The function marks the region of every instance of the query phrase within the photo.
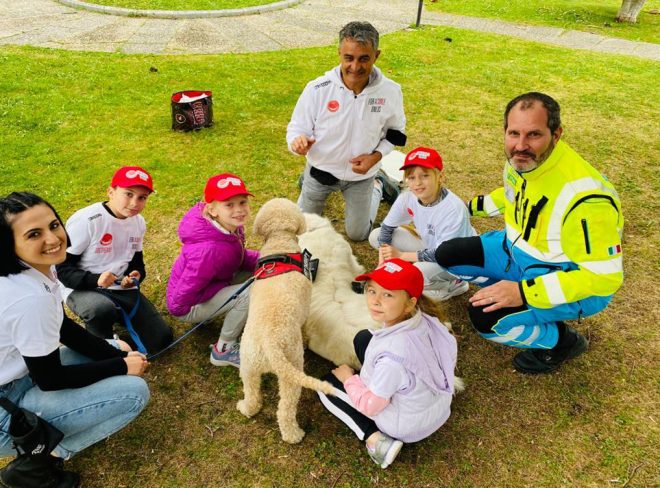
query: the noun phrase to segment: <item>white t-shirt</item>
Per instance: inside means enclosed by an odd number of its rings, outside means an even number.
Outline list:
[[[63,319],[61,284],[55,279],[49,278],[33,268],[0,279],[0,386],[29,374],[22,356],[33,357],[47,356],[60,346],[60,331]],[[51,272],[55,278],[55,268],[51,267]]]
[[[455,194],[448,190],[446,196],[438,203],[432,206],[423,206],[410,190],[402,192],[383,221],[386,226],[396,227],[413,222],[423,242],[425,249],[435,250],[441,243],[449,239],[460,237],[469,237],[478,235],[471,225],[468,208]]]
[[[120,277],[124,275],[135,253],[143,250],[143,240],[146,229],[145,219],[141,215],[120,219],[115,217],[99,202],[84,208],[74,213],[66,223],[66,229],[71,241],[71,246],[67,249],[68,253],[82,256],[79,265],[81,269],[97,274],[109,271]],[[63,292],[65,300],[73,290],[66,287]],[[108,289],[121,290],[126,290],[118,285],[113,285]]]

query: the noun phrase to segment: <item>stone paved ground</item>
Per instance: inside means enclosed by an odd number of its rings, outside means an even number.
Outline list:
[[[340,26],[351,20],[368,19],[383,33],[404,29],[415,22],[418,0],[308,0],[288,9],[242,16],[193,19],[154,19],[109,15],[68,7],[54,0],[0,0],[0,44],[28,45],[73,50],[164,54],[242,52],[265,51],[327,45],[334,43]],[[509,22],[430,12],[425,12],[422,20],[423,24],[442,25],[510,36],[572,48],[634,56],[660,61],[660,44],[636,42],[550,27],[524,26]]]

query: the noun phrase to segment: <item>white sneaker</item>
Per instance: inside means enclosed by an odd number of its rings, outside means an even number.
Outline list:
[[[422,293],[429,298],[435,301],[444,301],[452,297],[460,295],[466,293],[469,289],[469,283],[465,281],[461,280],[453,280],[447,288],[435,290],[426,290]]]
[[[381,432],[380,436],[372,449],[367,444],[367,451],[372,460],[382,468],[385,469],[392,463],[399,453],[403,445],[402,441],[394,439]]]

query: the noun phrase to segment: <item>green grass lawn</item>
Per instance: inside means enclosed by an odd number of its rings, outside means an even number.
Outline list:
[[[492,18],[530,24],[538,24],[585,31],[603,35],[656,43],[660,42],[660,14],[654,14],[650,11],[660,11],[660,0],[647,0],[639,15],[637,24],[628,24],[618,23],[614,21],[622,0],[535,0],[521,1],[499,0],[437,0],[433,1],[425,0],[425,6],[430,11],[439,11],[471,16]]]
[[[421,144],[437,148],[445,160],[449,188],[465,199],[500,185],[503,160],[501,115],[508,99],[528,90],[546,91],[561,101],[566,140],[614,182],[622,199],[626,221],[624,246],[626,281],[606,311],[575,326],[591,340],[590,351],[550,376],[530,377],[513,373],[510,361],[515,351],[482,340],[468,326],[465,295],[447,302],[447,312],[459,337],[458,374],[466,380],[467,390],[456,397],[449,422],[427,440],[404,447],[396,462],[384,472],[370,461],[361,443],[340,423],[323,410],[312,391],[303,392],[298,417],[308,436],[295,447],[281,442],[275,419],[276,383],[272,377],[265,378],[265,408],[255,419],[245,420],[234,407],[241,396],[241,383],[235,368],[215,368],[208,363],[208,344],[217,339],[219,324],[207,326],[151,366],[147,376],[153,395],[148,409],[125,430],[75,457],[70,466],[82,473],[86,486],[105,487],[307,486],[518,487],[640,487],[657,485],[660,429],[658,345],[658,182],[659,63],[632,58],[568,50],[502,37],[446,28],[427,28],[384,36],[378,65],[404,88],[410,149]],[[143,291],[165,311],[165,290],[171,264],[180,250],[175,231],[182,214],[201,197],[207,177],[228,170],[243,176],[254,195],[253,210],[274,196],[297,197],[296,181],[304,160],[287,152],[284,129],[304,84],[337,63],[336,48],[330,47],[255,54],[168,57],[74,52],[14,47],[1,47],[0,148],[0,195],[15,190],[33,190],[52,202],[65,219],[85,205],[102,199],[112,173],[119,165],[143,164],[154,176],[157,193],[150,198],[144,214],[148,224],[145,254],[149,274]],[[214,90],[215,127],[188,134],[170,132],[169,94],[189,88]],[[305,369],[316,376],[327,372],[331,364],[309,352]],[[374,266],[377,255],[363,243],[353,245],[362,264]],[[343,229],[340,199],[334,198],[327,213]],[[479,231],[502,227],[501,220],[474,220]],[[179,335],[188,327],[168,317]]]
[[[281,0],[85,0],[89,3],[110,6],[146,10],[212,10],[235,9],[270,4]]]

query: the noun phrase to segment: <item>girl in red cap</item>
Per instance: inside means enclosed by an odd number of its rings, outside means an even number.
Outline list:
[[[204,201],[194,205],[181,220],[178,231],[182,246],[181,253],[174,263],[167,288],[167,305],[171,314],[184,321],[194,323],[220,316],[225,316],[218,341],[211,347],[210,362],[217,366],[230,366],[239,367],[239,345],[238,340],[247,320],[249,290],[245,290],[235,299],[225,303],[255,270],[259,255],[257,251],[246,249],[244,227],[250,213],[248,197],[252,195],[238,176],[227,172],[212,177],[207,181],[204,194]]]
[[[382,223],[381,227],[371,232],[369,239],[370,244],[379,251],[380,259],[399,258],[414,263],[422,271],[425,281],[424,294],[438,302],[466,292],[469,288],[468,283],[459,279],[438,265],[435,259],[435,249],[446,240],[458,237],[469,237],[477,235],[470,223],[469,212],[464,202],[444,186],[444,168],[441,156],[432,148],[418,147],[407,154],[402,168],[407,189],[400,194]],[[401,227],[413,223],[418,236]]]
[[[323,378],[335,386],[335,397],[318,393],[324,406],[346,424],[365,443],[370,457],[383,468],[389,466],[397,456],[404,442],[416,442],[429,436],[448,420],[454,389],[454,371],[457,353],[456,341],[446,328],[434,315],[438,310],[436,304],[422,294],[424,280],[421,272],[412,263],[399,259],[388,259],[372,272],[358,276],[355,280],[366,281],[365,292],[370,313],[373,319],[384,324],[382,329],[360,331],[354,338],[355,353],[363,366],[358,375],[347,365],[341,365]]]

